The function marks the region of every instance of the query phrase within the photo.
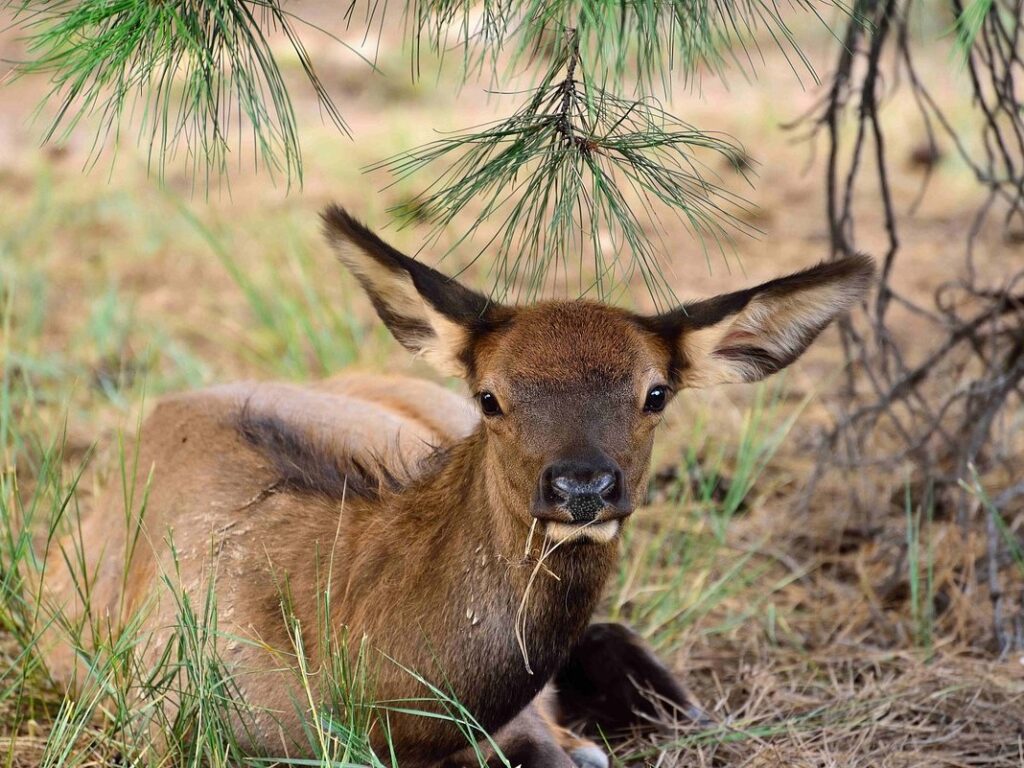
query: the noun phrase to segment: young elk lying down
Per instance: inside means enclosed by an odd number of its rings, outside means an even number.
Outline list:
[[[615,570],[621,532],[643,496],[654,432],[669,401],[680,389],[763,379],[792,363],[828,323],[862,298],[872,281],[873,265],[866,257],[827,263],[757,286],[647,317],[592,301],[551,301],[523,307],[500,306],[395,250],[337,206],[323,213],[327,236],[398,342],[442,371],[466,380],[472,401],[425,381],[385,376],[343,376],[313,385],[239,383],[173,397],[162,401],[141,429],[136,487],[150,486],[139,537],[126,536],[123,493],[117,488],[81,524],[86,568],[92,576],[91,612],[115,626],[143,606],[154,663],[175,623],[178,607],[159,586],[168,573],[200,606],[209,587],[217,593],[221,654],[254,716],[233,726],[244,750],[267,755],[310,753],[305,722],[312,702],[301,684],[281,592],[302,629],[303,668],[318,670],[327,651],[315,629],[326,589],[335,637],[365,638],[376,656],[374,699],[391,702],[425,697],[426,690],[409,669],[451,693],[492,735],[512,766],[606,766],[601,750],[560,727],[560,718],[591,717],[626,726],[640,697],[630,693],[633,682],[651,686],[683,708],[686,698],[669,675],[623,626],[588,625],[607,578]],[[449,721],[391,711],[387,715],[396,761],[404,767],[478,764],[464,737]],[[73,618],[84,609],[62,555],[48,562],[47,600]],[[82,661],[55,639],[48,658],[52,669],[73,685],[82,674]],[[377,755],[388,755],[383,726],[373,730]]]

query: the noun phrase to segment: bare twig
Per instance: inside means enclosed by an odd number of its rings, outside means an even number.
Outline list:
[[[1024,223],[1024,106],[1016,79],[1024,69],[1020,43],[1021,0],[993,0],[973,38],[965,38],[962,0],[950,0],[949,8],[959,28],[972,99],[982,118],[981,152],[976,152],[958,135],[914,66],[908,21],[919,4],[916,0],[857,0],[845,31],[830,85],[819,104],[808,116],[813,134],[824,131],[829,147],[826,175],[826,202],[833,256],[856,253],[856,189],[869,172],[874,175],[887,243],[882,259],[878,293],[861,320],[844,322],[841,330],[848,371],[841,412],[834,427],[822,435],[820,458],[804,503],[830,468],[850,473],[867,466],[912,466],[918,487],[932,487],[954,493],[957,518],[964,529],[983,523],[988,536],[989,587],[995,613],[995,642],[1003,652],[1017,642],[1008,627],[998,575],[999,537],[991,534],[992,521],[957,484],[972,466],[984,473],[1021,474],[999,446],[1008,436],[1003,415],[1021,404],[1024,385],[1024,304],[1019,286],[1024,282],[1024,268],[1009,273],[1000,286],[983,285],[974,260],[975,243],[994,212],[1002,213],[1004,226]],[[891,190],[885,133],[879,118],[881,84],[887,67],[892,67],[891,82],[904,82],[912,94],[933,152],[939,135],[945,136],[988,193],[966,235],[962,275],[936,289],[933,308],[921,307],[899,292],[892,279],[899,250],[898,217]],[[901,339],[895,330],[906,312],[937,329],[939,339],[931,349],[920,350],[923,334]],[[894,440],[895,448],[883,456],[876,448],[882,431]],[[844,137],[845,117],[856,104],[852,138]],[[997,510],[1020,497],[1021,493],[1000,493]],[[914,213],[927,183],[927,175],[909,212]],[[852,501],[860,509],[856,486],[851,482]]]

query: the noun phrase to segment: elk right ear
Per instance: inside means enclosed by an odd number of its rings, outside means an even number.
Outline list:
[[[383,241],[339,206],[333,205],[321,213],[326,236],[341,260],[359,281],[371,300],[378,314],[396,339],[410,351],[423,357],[445,374],[468,377],[472,368],[472,342],[474,337],[491,326],[496,314],[496,306],[490,300],[427,266],[401,253]]]
[[[673,351],[672,375],[683,387],[701,387],[724,383],[758,381],[786,367],[801,355],[818,334],[836,317],[862,299],[873,283],[874,267],[872,260],[864,255],[826,263],[747,289],[688,304],[665,314],[643,319],[646,326],[662,337]]]

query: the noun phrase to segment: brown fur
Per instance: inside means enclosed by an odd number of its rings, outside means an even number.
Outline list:
[[[375,653],[377,700],[420,698],[426,692],[400,664],[446,688],[527,765],[571,764],[566,752],[583,743],[551,722],[551,704],[536,698],[583,636],[605,582],[616,566],[620,529],[644,486],[658,414],[644,410],[648,389],[701,383],[700,365],[711,371],[706,380],[745,380],[786,365],[829,319],[864,293],[871,266],[861,259],[802,273],[796,283],[780,283],[692,311],[648,318],[589,301],[550,302],[522,308],[500,307],[393,250],[339,208],[324,214],[330,238],[369,294],[384,321],[407,348],[464,377],[473,393],[493,392],[503,414],[481,418],[468,400],[427,382],[371,376],[342,377],[312,386],[244,383],[168,398],[146,420],[138,447],[139,487],[152,475],[145,519],[137,521],[138,509],[124,510],[120,488],[113,488],[82,525],[86,567],[95,572],[93,613],[105,616],[113,633],[131,613],[145,607],[152,663],[170,635],[178,610],[159,580],[180,576],[182,588],[197,601],[215,574],[223,657],[237,673],[242,696],[260,709],[251,725],[235,724],[246,750],[267,754],[309,752],[300,724],[309,710],[294,671],[296,663],[282,610],[282,583],[302,632],[307,668],[318,669],[329,649],[320,647],[316,596],[329,586],[333,628],[356,645],[365,637]],[[537,525],[537,480],[552,461],[597,453],[621,468],[625,501],[600,513],[591,528],[577,527],[557,509]],[[456,765],[468,759],[458,729],[437,719],[391,714],[391,733],[402,766]],[[51,553],[46,603],[74,617],[83,610],[61,555]],[[65,643],[50,631],[47,657],[58,676],[74,682],[83,671]],[[131,558],[125,520],[136,520],[144,533]],[[384,755],[380,729],[373,745]]]

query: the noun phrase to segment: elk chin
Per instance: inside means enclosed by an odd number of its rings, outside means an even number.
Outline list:
[[[570,524],[553,521],[547,522],[545,528],[545,536],[556,544],[563,544],[589,542],[601,544],[608,544],[615,538],[619,531],[621,521],[616,519],[582,524]]]

